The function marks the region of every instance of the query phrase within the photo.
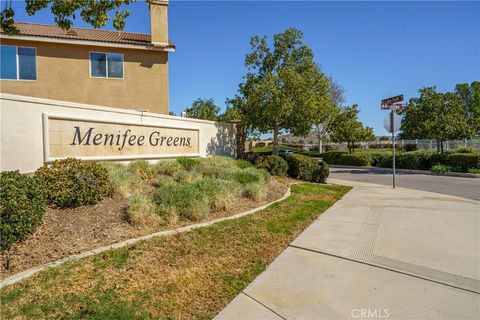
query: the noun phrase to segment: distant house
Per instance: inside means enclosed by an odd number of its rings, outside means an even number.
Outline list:
[[[5,93],[127,109],[140,109],[168,115],[168,53],[174,51],[175,47],[168,37],[168,1],[154,1],[150,6],[151,34],[145,34],[77,28],[63,30],[56,26],[19,22],[15,24],[20,33],[12,36],[0,34],[1,49],[0,84],[1,92]]]

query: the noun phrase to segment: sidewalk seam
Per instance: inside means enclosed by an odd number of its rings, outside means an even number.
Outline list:
[[[241,292],[251,299],[265,308],[279,317],[284,320],[288,320],[287,319],[276,312],[275,311],[264,304],[250,295],[243,291]]]
[[[289,247],[302,250],[308,251],[333,257],[370,266],[389,271],[413,277],[419,279],[431,282],[450,287],[464,291],[470,292],[476,294],[480,294],[480,291],[476,291],[473,289],[469,289],[446,283],[440,281],[414,274],[399,270],[380,265],[372,263],[365,261],[357,260],[350,258],[342,256],[329,253],[307,248],[301,247],[294,245],[290,244]]]

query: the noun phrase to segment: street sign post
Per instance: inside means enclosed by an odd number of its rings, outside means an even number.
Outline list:
[[[395,160],[396,154],[395,149],[395,132],[399,130],[401,122],[400,118],[395,112],[395,110],[404,110],[405,106],[402,104],[397,104],[395,103],[403,101],[403,95],[404,94],[400,95],[381,100],[381,109],[391,110],[389,115],[386,116],[384,120],[384,127],[387,131],[392,133],[392,144],[393,156],[392,163],[393,175],[393,179],[392,183],[394,188],[396,188],[396,175]]]

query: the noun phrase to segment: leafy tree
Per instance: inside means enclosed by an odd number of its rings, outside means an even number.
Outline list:
[[[437,151],[443,154],[443,142],[452,139],[462,139],[471,135],[471,128],[468,124],[465,114],[464,107],[460,96],[451,92],[443,93],[436,92],[436,87],[426,87],[419,90],[420,97],[410,99],[408,104],[406,110],[402,112],[404,116],[402,120],[401,130],[403,138],[412,139],[435,139],[437,143]]]
[[[198,98],[193,102],[191,107],[185,110],[188,117],[192,118],[216,121],[218,120],[220,108],[216,105],[213,99],[206,99]]]
[[[461,99],[464,110],[466,121],[467,121],[471,131],[471,135],[470,137],[475,135],[478,136],[480,135],[480,81],[473,81],[470,85],[467,83],[457,84],[455,88],[455,94]]]
[[[341,143],[347,143],[347,146],[350,153],[354,153],[355,146],[358,142],[365,141],[370,141],[375,139],[372,128],[368,127],[364,127],[362,123],[358,119],[358,114],[359,110],[357,105],[354,105],[344,108],[338,115],[333,122],[332,127],[332,131],[331,138],[334,142]]]
[[[95,28],[100,28],[105,26],[110,19],[109,11],[115,10],[115,15],[112,20],[114,28],[118,30],[124,30],[126,18],[129,16],[129,11],[121,8],[124,5],[128,5],[136,0],[79,0],[81,1],[66,0],[62,1],[58,0],[25,0],[26,4],[26,13],[31,16],[41,10],[49,7],[51,12],[54,17],[55,23],[64,30],[71,28],[77,15],[80,15],[83,21],[91,25]],[[18,29],[14,26],[15,12],[11,5],[12,0],[7,0],[4,8],[0,13],[0,26],[5,34],[12,35],[18,33]],[[153,0],[145,0],[150,3]]]
[[[302,136],[309,132],[312,124],[311,117],[314,100],[314,79],[318,69],[313,60],[313,51],[301,41],[303,36],[301,31],[292,28],[273,36],[273,49],[268,46],[266,37],[253,36],[251,40],[251,52],[246,55],[245,65],[248,69],[244,82],[239,86],[239,94],[232,101],[242,102],[242,109],[244,120],[248,125],[262,133],[273,131],[273,153],[278,154],[279,135],[280,131],[289,131],[296,135]]]

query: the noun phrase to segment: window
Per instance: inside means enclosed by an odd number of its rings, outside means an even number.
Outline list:
[[[111,53],[95,53],[91,52],[90,55],[90,73],[91,77],[123,78],[123,54]]]
[[[2,44],[0,55],[0,79],[23,80],[36,80],[36,49],[34,48],[19,47],[13,46],[3,46]]]

